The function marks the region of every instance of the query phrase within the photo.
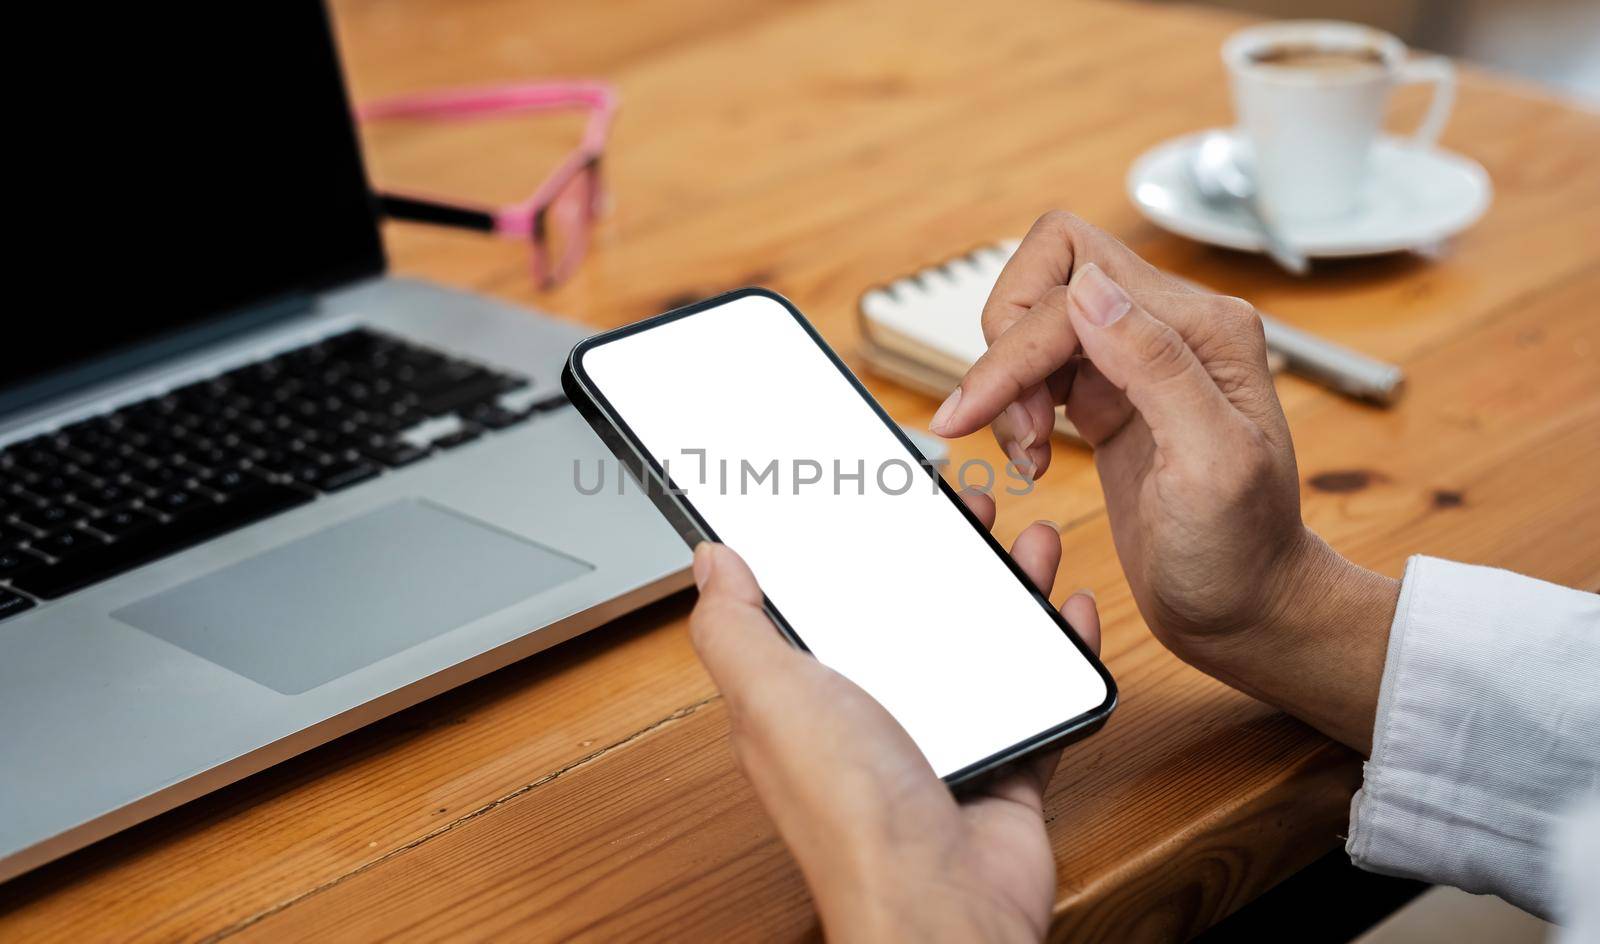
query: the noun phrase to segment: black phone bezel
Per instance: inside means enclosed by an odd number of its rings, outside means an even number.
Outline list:
[[[1119,694],[1113,677],[1067,621],[1033,583],[850,370],[794,304],[780,294],[760,287],[746,287],[722,294],[586,338],[573,347],[562,371],[562,384],[567,397],[691,549],[702,540],[718,541],[715,532],[686,498],[584,370],[583,357],[593,348],[754,295],[777,302],[790,314],[883,423],[887,425],[903,447],[1003,561],[1022,586],[1050,616],[1094,668],[1106,686],[1106,699],[1097,707],[977,761],[942,778],[954,790],[1033,753],[1077,740],[1100,729],[1116,706]],[[804,641],[765,595],[764,609],[781,634],[799,649],[810,652]]]

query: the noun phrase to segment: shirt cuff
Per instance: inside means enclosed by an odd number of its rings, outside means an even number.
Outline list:
[[[1556,825],[1575,803],[1600,785],[1600,597],[1499,570],[1417,556],[1409,561],[1390,637],[1378,703],[1372,755],[1352,804],[1347,851],[1356,865],[1372,871],[1453,885],[1473,893],[1492,893],[1542,917],[1552,916],[1555,894],[1549,860]]]

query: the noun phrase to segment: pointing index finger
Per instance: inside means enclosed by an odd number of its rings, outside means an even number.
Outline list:
[[[1066,314],[1066,287],[1079,265],[1093,261],[1136,296],[1145,291],[1190,291],[1151,265],[1115,238],[1068,213],[1055,211],[1039,217],[1002,271],[984,307],[982,321],[989,350],[980,357],[935,416],[931,430],[946,437],[964,436],[989,423],[1032,386],[1046,380],[1078,351],[1078,338]],[[1035,434],[1049,436],[1048,426]]]
[[[1048,213],[1038,219],[1004,266],[986,301],[982,314],[982,325],[986,341],[991,343],[1031,309],[1051,288],[1070,281],[1074,259],[1072,242],[1064,237],[1062,214]]]
[[[1025,313],[991,341],[988,348],[968,371],[959,388],[961,394],[954,407],[937,415],[932,429],[937,434],[950,437],[965,435],[990,423],[1029,389],[1041,383],[1066,364],[1078,348],[1078,339],[1067,312],[1068,289],[1064,284],[1048,289]],[[1041,434],[1048,437],[1049,429],[1046,424]]]

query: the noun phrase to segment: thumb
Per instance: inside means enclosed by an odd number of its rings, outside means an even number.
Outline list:
[[[759,609],[763,602],[763,595],[753,573],[739,555],[723,545],[710,541],[703,541],[694,548],[693,573],[696,584],[702,596],[724,597],[733,603],[749,605]]]
[[[704,541],[695,547],[693,570],[700,594],[690,619],[691,639],[699,657],[723,693],[735,701],[741,700],[742,693],[800,654],[781,637],[763,608],[764,596],[752,572],[739,555],[719,543]]]
[[[1188,457],[1207,454],[1221,433],[1234,422],[1234,410],[1177,329],[1152,316],[1097,266],[1090,262],[1077,270],[1069,284],[1068,313],[1086,356],[1104,377],[1123,392],[1144,419],[1159,446],[1170,445]]]

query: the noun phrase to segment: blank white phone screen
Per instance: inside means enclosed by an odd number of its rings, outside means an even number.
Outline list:
[[[746,559],[771,602],[817,658],[870,693],[906,728],[940,777],[960,770],[1101,706],[1108,692],[1100,675],[1035,599],[784,306],[765,296],[742,296],[719,306],[596,346],[582,358],[587,376],[719,538]]]

